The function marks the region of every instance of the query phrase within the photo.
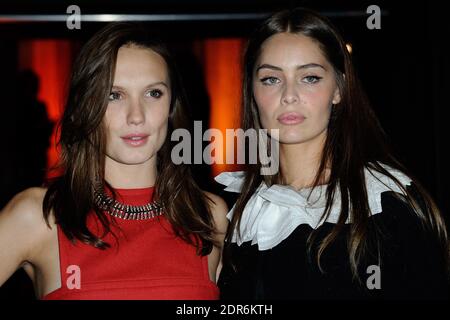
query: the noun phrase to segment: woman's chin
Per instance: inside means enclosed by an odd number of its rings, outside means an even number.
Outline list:
[[[151,159],[153,155],[134,155],[136,156],[131,155],[127,155],[119,158],[115,160],[121,164],[128,165],[141,165],[147,163]]]
[[[292,135],[281,135],[279,139],[278,140],[280,144],[298,144],[302,143],[306,141],[305,137],[302,135],[294,135],[290,134]]]

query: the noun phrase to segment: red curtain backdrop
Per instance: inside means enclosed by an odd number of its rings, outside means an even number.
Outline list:
[[[224,164],[213,164],[212,171],[214,176],[224,171],[232,171],[239,170],[239,166],[235,164],[226,164],[226,153],[231,151],[226,149],[226,129],[232,129],[239,128],[240,124],[241,106],[241,85],[242,81],[241,70],[244,39],[236,38],[230,39],[208,39],[203,42],[203,54],[205,78],[211,106],[210,115],[210,127],[219,129],[222,133],[223,137],[224,146],[223,150],[216,150],[220,153],[215,156],[222,157]],[[236,159],[236,152],[234,152],[235,157]]]
[[[205,80],[211,103],[210,120],[210,127],[220,129],[226,142],[226,129],[238,128],[240,123],[241,77],[241,62],[244,39],[207,39],[194,44],[194,50],[200,47],[205,73]],[[19,46],[19,69],[31,68],[37,74],[40,79],[39,99],[46,104],[49,117],[55,123],[59,120],[63,110],[73,60],[77,45],[68,40],[33,39],[20,41]],[[227,150],[224,145],[223,150],[218,150],[216,156],[223,157],[224,164],[213,164],[213,170],[214,175],[226,170],[231,171],[240,169],[238,165],[225,163]],[[51,145],[48,151],[48,167],[50,168],[58,162],[58,152],[56,145],[57,138],[55,130],[51,138]],[[58,173],[49,172],[49,177]]]
[[[73,58],[73,53],[75,46],[73,42],[66,40],[34,39],[32,40],[24,40],[19,42],[19,70],[30,69],[37,74],[40,80],[40,86],[38,99],[45,103],[50,120],[56,124],[59,120],[63,111]],[[50,168],[56,164],[58,159],[58,152],[56,146],[57,137],[56,136],[56,125],[51,140],[51,144],[48,153],[48,167]],[[49,172],[49,177],[57,173],[55,172]]]

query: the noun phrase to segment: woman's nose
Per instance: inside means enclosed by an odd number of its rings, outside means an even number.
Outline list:
[[[291,83],[287,83],[285,86],[281,99],[282,104],[285,105],[297,103],[299,100],[298,93],[295,84]]]
[[[145,116],[144,111],[142,106],[138,100],[134,100],[130,102],[127,118],[127,123],[137,125],[143,123],[145,119]]]

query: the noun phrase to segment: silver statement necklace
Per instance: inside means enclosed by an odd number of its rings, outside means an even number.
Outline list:
[[[129,220],[143,220],[150,219],[163,214],[163,207],[157,201],[153,201],[141,206],[137,206],[125,204],[118,201],[107,195],[104,192],[94,191],[95,203],[97,207],[105,211],[112,216],[118,218]]]

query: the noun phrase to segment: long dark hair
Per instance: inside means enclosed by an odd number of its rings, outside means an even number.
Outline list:
[[[316,261],[321,270],[320,258],[325,249],[337,238],[349,216],[351,220],[348,247],[351,268],[354,276],[357,277],[358,264],[367,251],[367,240],[370,212],[364,174],[366,168],[377,171],[393,180],[405,192],[405,199],[415,210],[418,215],[437,236],[445,248],[445,255],[448,260],[448,241],[445,223],[437,207],[429,195],[413,177],[416,192],[409,191],[388,171],[380,163],[387,165],[412,177],[400,162],[395,159],[387,145],[385,134],[379,123],[357,78],[350,55],[342,38],[335,27],[324,17],[308,9],[298,8],[276,13],[264,21],[249,40],[244,58],[243,101],[243,129],[261,129],[258,109],[254,99],[252,85],[255,65],[264,41],[273,35],[284,32],[303,35],[312,39],[318,44],[324,55],[333,67],[337,83],[341,96],[341,102],[333,106],[320,164],[312,187],[316,187],[326,178],[325,169],[331,166],[326,195],[327,201],[323,216],[325,220],[330,213],[334,195],[338,187],[341,195],[342,210],[338,220],[333,229],[320,243],[317,249]],[[238,230],[243,211],[249,199],[263,180],[269,186],[283,181],[280,173],[270,176],[260,176],[261,163],[254,165],[247,165],[246,175],[242,191],[236,203],[233,216],[226,239],[230,241],[234,230]],[[310,254],[317,235],[314,231],[308,240]]]
[[[63,174],[49,182],[43,205],[44,216],[47,222],[52,210],[57,223],[70,240],[79,240],[102,249],[111,246],[101,239],[108,233],[112,232],[108,218],[93,202],[94,187],[100,182],[113,191],[110,185],[104,180],[106,139],[103,120],[114,78],[117,53],[121,46],[132,45],[151,50],[163,57],[168,67],[171,90],[170,114],[166,140],[157,154],[157,170],[158,174],[155,186],[155,196],[164,206],[164,214],[172,226],[177,236],[196,247],[199,254],[205,255],[212,250],[214,226],[208,203],[210,199],[206,197],[194,181],[187,165],[175,165],[170,158],[173,143],[170,139],[173,130],[179,128],[187,128],[189,123],[185,110],[184,93],[173,61],[166,47],[142,25],[122,22],[109,24],[97,33],[85,44],[75,62],[71,78],[67,102],[63,116],[59,125],[60,133],[61,159],[59,165]],[[86,219],[90,212],[96,215],[104,230],[103,236],[94,234],[87,228]]]

